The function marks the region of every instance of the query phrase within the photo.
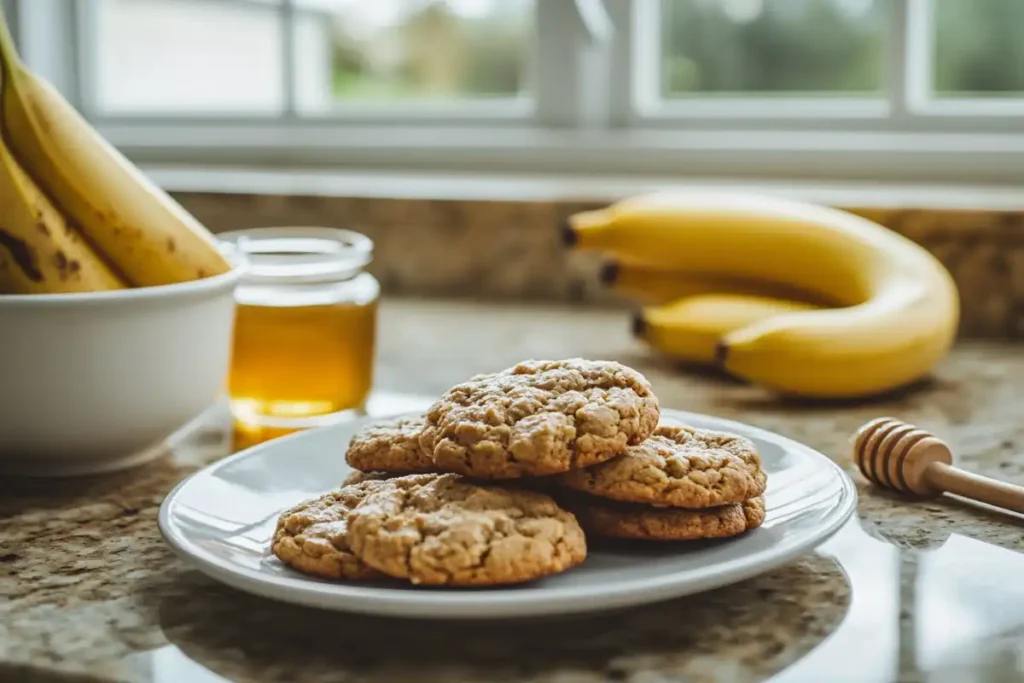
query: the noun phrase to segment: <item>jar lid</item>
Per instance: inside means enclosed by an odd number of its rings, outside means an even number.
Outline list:
[[[373,242],[364,235],[348,230],[314,227],[268,227],[225,232],[216,235],[229,252],[237,252],[248,264],[243,280],[250,283],[313,283],[345,280],[355,276],[372,260]]]

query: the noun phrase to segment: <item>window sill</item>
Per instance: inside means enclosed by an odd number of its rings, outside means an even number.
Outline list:
[[[429,172],[425,171],[339,170],[286,168],[224,167],[142,164],[142,170],[169,192],[288,196],[352,197],[380,199],[553,202],[609,202],[625,196],[677,188],[740,191],[778,195],[834,206],[880,210],[915,209],[991,211],[1024,211],[1024,187],[998,184],[906,183],[858,181],[773,180],[732,178],[675,178],[654,176]]]
[[[242,122],[136,123],[97,125],[99,132],[138,164],[232,165],[270,168],[289,167],[486,174],[648,176],[674,178],[780,178],[852,180],[864,182],[1014,183],[1024,185],[1024,134],[951,132],[873,132],[845,130],[582,130],[512,126],[348,126],[335,123],[263,124]]]

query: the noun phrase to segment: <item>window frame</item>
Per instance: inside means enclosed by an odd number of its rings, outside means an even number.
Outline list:
[[[880,98],[856,97],[790,97],[775,99],[728,95],[667,100],[657,98],[656,66],[651,61],[659,59],[661,32],[655,29],[661,0],[634,0],[633,10],[619,17],[620,24],[631,37],[632,54],[623,56],[637,66],[633,73],[638,75],[630,85],[630,100],[633,104],[629,123],[635,126],[664,128],[684,126],[690,129],[717,129],[830,130],[888,132],[942,132],[981,133],[1003,131],[1024,134],[1024,98],[1004,100],[932,98],[929,85],[934,49],[932,26],[934,0],[888,0],[890,12],[887,40],[888,54]]]
[[[533,103],[524,97],[462,102],[422,101],[403,103],[400,108],[390,107],[371,102],[348,101],[345,108],[324,112],[302,111],[298,108],[294,52],[294,19],[297,9],[295,0],[277,0],[273,2],[261,2],[257,0],[182,0],[186,2],[214,3],[232,6],[246,6],[247,11],[280,14],[280,48],[283,71],[281,90],[283,105],[281,111],[268,113],[243,113],[227,111],[215,114],[185,113],[169,115],[141,113],[107,113],[102,111],[95,100],[98,66],[95,61],[98,51],[100,2],[79,2],[74,5],[75,21],[78,31],[76,48],[79,66],[77,76],[83,82],[81,107],[89,119],[100,125],[155,124],[171,126],[193,124],[230,126],[241,123],[307,123],[311,125],[336,124],[340,125],[397,124],[430,126],[440,123],[456,125],[487,125],[528,120],[534,113]]]
[[[294,70],[286,65],[287,106],[283,115],[185,116],[107,115],[97,112],[94,100],[96,3],[67,0],[4,0],[5,10],[14,7],[18,37],[32,66],[56,85],[111,142],[139,163],[295,165],[489,172],[591,173],[753,178],[770,177],[993,183],[1024,182],[1024,101],[930,100],[925,79],[930,73],[932,0],[893,0],[885,100],[849,102],[804,98],[771,102],[727,97],[653,106],[642,97],[642,74],[650,72],[650,22],[659,0],[538,0],[532,103],[509,108],[509,101],[402,107],[401,112],[374,105],[316,114],[295,111]],[[282,0],[282,7],[259,7],[253,11],[294,12],[294,0]],[[285,20],[281,48],[290,50],[291,33]]]

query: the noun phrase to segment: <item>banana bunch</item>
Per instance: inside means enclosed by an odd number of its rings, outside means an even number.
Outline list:
[[[170,197],[152,183],[91,128],[87,121],[49,84],[25,68],[17,54],[8,28],[0,15],[0,273],[0,293],[26,294],[94,291],[173,284],[227,272],[230,267],[211,234]]]
[[[819,398],[862,398],[901,387],[927,376],[951,348],[959,323],[959,296],[948,270],[921,246],[876,223],[843,211],[801,202],[740,193],[679,192],[637,196],[601,209],[571,216],[565,242],[579,249],[601,251],[616,258],[601,271],[605,283],[645,303],[634,319],[634,332],[654,349],[683,361],[717,365],[731,374],[783,394]]]

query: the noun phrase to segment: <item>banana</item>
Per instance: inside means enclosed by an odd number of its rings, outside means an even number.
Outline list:
[[[602,265],[599,276],[600,281],[612,290],[646,303],[655,304],[666,303],[682,298],[705,294],[729,294],[751,297],[762,297],[811,303],[826,306],[832,303],[819,295],[811,294],[792,287],[756,281],[748,278],[732,278],[704,274],[698,275],[687,272],[649,266],[640,262],[625,260],[609,260]]]
[[[186,281],[226,272],[230,267],[208,231],[102,138],[54,88],[21,65],[5,23],[0,20],[0,54],[4,77],[0,116],[15,158],[57,207],[80,229],[86,239],[134,286],[154,286]]]
[[[727,333],[781,314],[818,309],[814,304],[745,294],[710,293],[691,296],[663,305],[645,307],[635,314],[633,321],[634,334],[665,355],[680,360],[703,365],[716,364],[719,342]]]
[[[124,283],[88,246],[12,158],[5,144],[3,131],[0,127],[0,255],[0,294],[31,294],[79,292],[118,289],[125,287]],[[3,80],[0,74],[0,89]]]
[[[833,300],[838,308],[781,313],[722,334],[717,360],[729,373],[784,394],[808,397],[848,398],[865,397],[905,386],[928,375],[952,347],[959,324],[959,296],[953,280],[941,263],[919,245],[876,223],[846,212],[806,203],[747,194],[669,193],[634,197],[600,210],[572,215],[565,238],[579,248],[600,250],[625,258],[696,273],[750,279],[794,287]]]

